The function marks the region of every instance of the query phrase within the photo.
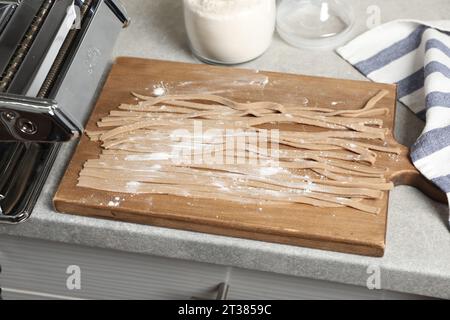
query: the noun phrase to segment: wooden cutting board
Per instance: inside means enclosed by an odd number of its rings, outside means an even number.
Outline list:
[[[388,205],[388,194],[381,200],[374,200],[374,204],[382,208],[380,215],[371,215],[349,208],[324,209],[300,204],[261,207],[217,200],[196,199],[164,195],[140,195],[118,194],[77,187],[77,178],[85,160],[98,158],[101,150],[98,144],[83,136],[57,192],[54,199],[54,205],[59,212],[167,227],[237,237],[373,256],[383,256],[385,247]],[[382,89],[386,89],[391,93],[379,103],[379,107],[389,108],[392,112],[383,119],[387,128],[393,129],[396,103],[396,88],[392,85],[304,76],[229,68],[132,58],[119,58],[114,65],[87,126],[87,130],[97,130],[96,122],[122,103],[136,103],[130,91],[151,95],[154,87],[164,86],[170,94],[195,93],[213,93],[241,101],[273,101],[281,103],[297,103],[310,106],[318,105],[329,108],[360,108],[372,97]],[[377,166],[388,168],[387,175],[396,184],[407,184],[416,186],[437,199],[441,195],[415,169],[409,161],[407,148],[402,146],[402,154],[396,158],[380,152]],[[390,144],[397,144],[391,133],[386,140]]]

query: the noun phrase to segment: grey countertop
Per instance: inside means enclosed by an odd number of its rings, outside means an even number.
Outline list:
[[[450,299],[450,234],[446,226],[448,208],[431,200],[412,187],[397,187],[390,195],[387,248],[384,258],[372,258],[234,238],[74,216],[56,213],[52,205],[52,198],[73,150],[73,145],[67,144],[62,150],[30,220],[23,224],[15,226],[0,226],[0,234],[19,236],[168,257],[225,265],[365,286],[367,281],[369,267],[378,267],[381,275],[381,285],[384,289]],[[196,62],[189,51],[182,18],[181,0],[123,0],[133,20],[132,25],[121,35],[114,54],[190,62]],[[275,36],[273,44],[265,55],[243,66],[248,68],[353,79],[365,79],[331,50],[318,53],[292,48]],[[382,22],[398,18],[411,18],[425,20],[436,20],[448,18],[450,7],[448,0],[433,0],[425,2],[421,0],[361,0],[353,1],[359,14],[355,35],[365,30],[366,12],[367,7],[374,4],[380,6]],[[409,146],[420,133],[423,123],[404,107],[399,105],[396,134],[399,141]]]

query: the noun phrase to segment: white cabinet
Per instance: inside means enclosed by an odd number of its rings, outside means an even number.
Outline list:
[[[250,299],[273,299],[290,300],[315,299],[330,300],[349,299],[353,300],[366,299],[372,300],[387,299],[416,299],[421,297],[406,294],[394,293],[382,290],[370,290],[363,287],[316,280],[282,275],[276,275],[271,273],[254,271],[239,269],[234,269],[230,278],[229,285],[230,288],[228,298],[233,300]]]
[[[411,299],[418,298],[411,295],[381,291],[373,291],[360,287],[329,282],[235,268],[223,266],[116,251],[92,248],[17,237],[0,236],[0,263],[2,270],[0,277],[0,286],[3,290],[2,295],[4,299],[188,299],[197,298],[212,299],[216,298],[220,284],[226,282],[229,286],[228,299]]]
[[[16,291],[32,292],[38,294],[87,299],[188,299],[193,296],[208,298],[213,297],[219,284],[225,277],[226,268],[220,266],[120,252],[119,251],[105,250],[20,238],[0,237],[0,263],[2,270],[0,277],[0,287],[4,288],[3,293],[4,298],[20,296]],[[79,272],[81,289],[76,288],[78,284],[75,278]]]

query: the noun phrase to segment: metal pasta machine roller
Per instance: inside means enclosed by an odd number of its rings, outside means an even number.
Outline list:
[[[0,0],[0,223],[18,223],[27,219],[31,214],[62,143],[75,139],[81,135],[83,127],[89,116],[100,86],[109,67],[111,54],[119,33],[130,22],[120,2],[112,0]]]

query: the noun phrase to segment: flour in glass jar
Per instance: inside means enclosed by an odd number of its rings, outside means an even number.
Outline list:
[[[276,0],[184,0],[185,23],[192,50],[203,61],[224,64],[236,64],[246,62],[258,57],[265,52],[270,45],[275,27],[276,13]]]

